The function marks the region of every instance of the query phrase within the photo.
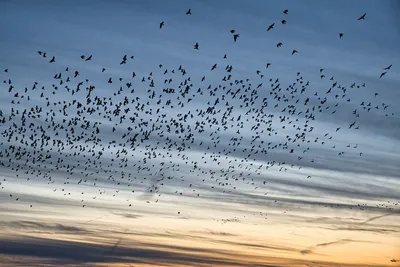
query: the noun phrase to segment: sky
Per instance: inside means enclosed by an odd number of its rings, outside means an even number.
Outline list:
[[[399,2],[394,0],[332,1],[308,0],[300,1],[178,0],[118,1],[102,0],[72,1],[28,0],[12,1],[0,0],[0,76],[2,95],[0,99],[0,132],[0,266],[391,266],[400,266],[400,227],[399,223],[400,171],[400,108],[398,104],[400,97],[400,37]],[[19,141],[32,133],[19,130],[31,124],[45,129],[42,136],[48,136],[50,145],[42,150]],[[104,106],[112,110],[126,97],[130,98],[127,107],[136,121],[126,120],[120,124],[120,116],[107,117]],[[81,118],[74,130],[85,137],[69,143],[66,136],[56,125],[73,118]],[[80,113],[75,104],[80,101],[87,110],[94,105],[86,102],[88,86],[95,86],[90,98],[100,97],[105,104],[95,113]],[[297,127],[307,128],[305,142],[290,143],[287,138],[295,136]],[[123,143],[136,132],[145,140],[123,147]],[[24,126],[20,119],[24,109],[33,111]],[[180,83],[191,86],[187,96],[179,95]],[[304,117],[307,108],[316,107],[313,120]],[[213,113],[201,114],[218,99]],[[64,147],[51,146],[54,139],[65,143]],[[163,88],[175,88],[176,94],[165,94]],[[287,114],[288,105],[296,106],[296,112]],[[69,103],[68,114],[63,116],[62,106]],[[100,129],[95,142],[91,138],[96,127]],[[15,157],[17,148],[30,152]],[[142,134],[141,128],[151,132],[147,140]],[[237,41],[233,40],[231,29],[240,35]],[[232,95],[241,85],[241,79],[244,85],[236,97]],[[34,115],[37,108],[42,107],[41,117]],[[78,82],[83,82],[81,91],[75,92]],[[124,55],[128,58],[126,64],[120,64]],[[232,73],[225,70],[226,65],[232,66]],[[185,76],[178,70],[180,66],[186,71]],[[44,59],[37,51],[47,52]],[[388,65],[393,66],[380,78]],[[54,55],[57,62],[48,63]],[[365,13],[365,20],[356,20]],[[61,72],[62,79],[53,78]],[[273,22],[274,29],[266,31]],[[198,41],[199,51],[193,48]],[[185,14],[190,7],[192,15]]]

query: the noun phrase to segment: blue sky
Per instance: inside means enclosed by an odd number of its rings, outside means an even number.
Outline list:
[[[45,112],[57,112],[59,106],[46,107],[46,101],[38,96],[43,92],[52,102],[77,100],[85,104],[85,89],[73,96],[53,76],[60,73],[71,76],[70,88],[74,89],[79,81],[96,86],[93,94],[100,97],[112,97],[113,106],[126,97],[141,99],[128,106],[137,118],[161,127],[167,125],[153,113],[162,106],[156,104],[167,77],[174,80],[167,86],[176,88],[190,76],[192,102],[188,105],[187,98],[164,94],[162,100],[171,99],[174,109],[166,106],[160,111],[168,121],[188,112],[194,116],[182,122],[185,129],[194,128],[196,122],[206,122],[204,133],[194,133],[194,142],[182,152],[165,148],[165,138],[181,144],[179,134],[166,134],[162,138],[155,133],[134,151],[128,150],[129,167],[123,170],[109,160],[115,158],[121,138],[131,124],[127,121],[119,126],[100,116],[85,115],[90,123],[99,122],[101,144],[106,150],[97,165],[88,161],[90,153],[66,157],[64,164],[79,165],[72,175],[64,170],[51,170],[51,180],[31,174],[16,174],[17,162],[8,163],[8,159],[3,159],[1,201],[2,219],[10,224],[2,230],[2,236],[21,227],[45,227],[46,218],[67,227],[79,222],[131,213],[134,206],[138,225],[163,231],[166,224],[156,223],[151,219],[171,220],[187,233],[202,220],[211,230],[216,220],[240,217],[238,231],[251,240],[252,224],[279,229],[298,251],[305,241],[292,236],[287,224],[300,225],[308,220],[343,218],[334,222],[318,225],[327,236],[337,239],[347,239],[348,235],[331,229],[350,229],[351,218],[361,221],[384,214],[382,227],[397,237],[400,230],[392,224],[398,215],[400,159],[400,126],[398,122],[400,91],[400,57],[399,4],[393,1],[162,1],[1,1],[0,69],[9,71],[0,73],[0,82],[9,80],[21,95],[26,87],[32,100],[20,99],[21,104],[12,104],[13,95],[8,93],[9,84],[2,83],[3,96],[0,100],[0,109],[7,118],[14,110],[42,106]],[[237,87],[221,80],[229,73],[233,81],[250,79],[240,94],[258,96],[252,107],[240,107],[244,99],[221,100],[222,93]],[[294,153],[279,147],[262,154],[261,149],[286,142],[286,136],[296,135],[294,124],[314,127],[300,147],[292,146]],[[285,97],[291,97],[288,87],[296,83],[300,92],[299,76],[309,85],[303,94],[296,93],[285,103],[277,101],[271,93],[277,79]],[[226,109],[225,102],[234,107],[228,116],[235,121],[241,115],[243,124],[232,123],[223,131],[216,126],[209,127],[207,119],[220,121]],[[318,105],[325,96],[327,103],[315,112],[315,119],[306,123],[304,100],[308,97],[312,105]],[[293,124],[281,123],[278,116],[288,115],[281,110],[292,103],[298,110],[291,117]],[[197,114],[215,102],[220,97],[219,113],[202,116]],[[56,168],[56,162],[49,161],[41,166],[31,166],[28,172]],[[255,115],[265,97],[269,99],[264,117]],[[270,118],[277,135],[268,136],[265,124]],[[268,222],[253,213],[269,213],[276,217]],[[145,104],[151,115],[135,110],[136,103]],[[142,159],[149,150],[159,156],[144,163]],[[346,90],[345,96],[336,86],[331,94],[325,94],[334,82]],[[231,138],[242,138],[241,145],[234,152]],[[115,218],[103,222],[103,230],[120,219]],[[11,143],[1,136],[3,154]],[[231,28],[240,34],[237,43],[232,40]],[[362,102],[372,104],[370,113],[363,109]],[[87,62],[81,59],[81,55],[93,55],[93,59]],[[380,73],[391,64],[392,68],[380,79]],[[2,131],[8,131],[11,121],[0,126]],[[177,70],[181,65],[188,73],[184,77]],[[321,243],[333,240],[320,240],[309,231],[310,237]],[[120,65],[123,55],[128,55],[127,65]],[[156,100],[149,98],[149,89],[156,92]],[[149,88],[149,72],[156,85]],[[324,260],[331,260],[339,251],[332,252]],[[44,119],[32,121],[39,125],[47,125]],[[352,231],[354,235],[366,232],[366,228]],[[387,241],[388,248],[394,251],[394,241]],[[40,57],[36,51],[46,51],[47,58]],[[348,129],[355,120],[359,130]],[[176,216],[178,210],[185,219],[186,224]],[[234,67],[231,73],[225,71],[226,64]],[[71,77],[76,69],[80,74],[76,80]],[[58,122],[64,118],[58,113],[53,119]],[[148,191],[158,185],[159,194]],[[47,63],[53,55],[57,58],[54,64]],[[251,128],[258,123],[262,124],[256,132]],[[51,213],[53,205],[59,207],[56,214]],[[266,30],[273,22],[276,26],[270,32]],[[36,91],[31,90],[34,82],[39,82]],[[209,87],[218,89],[211,97]],[[88,182],[76,183],[86,175]],[[15,246],[11,253],[22,255]],[[52,84],[59,87],[52,96]],[[71,107],[69,118],[77,116]],[[117,147],[107,148],[114,139]],[[58,152],[54,149],[49,153],[55,158]],[[53,132],[48,130],[46,134],[57,139]],[[366,20],[356,20],[366,12]],[[132,82],[132,88],[126,89],[126,82]],[[184,15],[190,7],[193,15]],[[177,105],[182,99],[185,103],[182,108]],[[81,211],[83,199],[87,211]],[[262,136],[258,141],[252,141],[256,135]],[[165,25],[160,31],[159,24],[163,20]],[[197,41],[200,50],[192,49]],[[275,46],[278,42],[284,43],[280,49]],[[388,237],[379,232],[385,242]],[[227,185],[220,184],[227,177]],[[266,169],[273,160],[276,164]],[[111,76],[113,84],[106,83]],[[294,48],[299,54],[291,55]],[[193,170],[194,161],[199,169]],[[200,88],[204,94],[195,93]],[[280,24],[284,18],[288,24]],[[132,72],[138,75],[132,80]],[[124,91],[118,94],[121,85]],[[88,170],[80,169],[85,164]],[[103,172],[108,167],[112,172]],[[281,13],[288,8],[288,14]]]

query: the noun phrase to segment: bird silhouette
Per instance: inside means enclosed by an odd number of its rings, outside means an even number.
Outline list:
[[[273,30],[273,28],[275,24],[276,23],[272,23],[267,29],[267,31],[270,31],[272,28]]]
[[[384,70],[390,70],[392,66],[392,64],[389,65],[389,66],[383,69]]]
[[[364,20],[366,15],[366,13],[365,13],[356,20]]]

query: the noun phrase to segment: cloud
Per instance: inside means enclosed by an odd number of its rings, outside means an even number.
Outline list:
[[[381,233],[385,233],[389,234],[396,233],[400,232],[400,230],[391,229],[387,228],[379,228],[371,227],[367,228],[359,227],[342,227],[338,226],[340,227],[335,227],[327,228],[331,230],[344,231],[355,231],[366,232]]]
[[[357,242],[368,243],[379,243],[377,242],[373,242],[360,240],[346,239],[339,239],[341,240],[336,240],[334,241],[316,244],[316,245],[307,249],[301,250],[300,251],[301,254],[304,255],[310,254],[314,254],[317,249],[321,247],[324,248],[334,245],[341,245],[349,243]]]
[[[120,216],[126,218],[133,219],[137,219],[142,217],[142,215],[133,214],[127,213],[115,213],[113,212],[114,215]]]
[[[384,214],[372,217],[360,223],[362,224],[366,224],[373,221],[377,220],[381,218],[387,217],[393,215],[397,215],[392,213],[386,213],[388,214]]]
[[[30,221],[26,221],[23,220],[19,221],[13,221],[3,224],[10,228],[18,230],[27,231],[51,232],[58,233],[79,234],[89,233],[90,231],[86,229],[74,226],[70,226],[59,223],[57,223],[53,224],[49,223]]]
[[[316,247],[325,247],[333,245],[342,244],[344,244],[352,242],[363,242],[365,241],[360,241],[349,239],[342,239],[338,240],[324,243],[317,244]]]
[[[55,229],[59,231],[74,232],[85,232],[87,231],[83,229],[78,227],[72,226],[66,226],[62,224],[56,224],[54,227]]]
[[[313,251],[308,249],[303,249],[305,250],[300,250],[300,253],[303,255],[305,255],[313,253]]]
[[[210,234],[220,236],[237,236],[234,234],[226,232],[222,232],[210,231]]]
[[[42,238],[36,238],[20,236],[10,239],[0,238],[0,247],[4,248],[0,253],[0,259],[6,259],[11,262],[18,258],[20,264],[29,264],[29,266],[40,266],[39,264],[84,266],[88,263],[95,267],[98,264],[133,264],[141,264],[171,266],[225,266],[240,267],[244,266],[255,267],[274,267],[303,266],[309,264],[316,264],[319,266],[366,267],[379,267],[383,265],[365,265],[349,264],[300,259],[285,257],[279,257],[252,255],[245,252],[207,249],[196,247],[181,247],[177,246],[146,243],[118,242],[111,245],[107,245],[96,243],[85,243],[68,240],[58,240]],[[313,252],[308,249],[299,251],[303,255],[307,255]],[[8,266],[15,266],[11,264]]]
[[[267,265],[255,265],[251,262],[247,263],[236,260],[230,259],[235,254],[225,254],[221,252],[196,248],[186,249],[181,247],[181,253],[171,246],[166,246],[156,245],[152,247],[142,248],[138,245],[131,244],[134,247],[128,247],[120,246],[115,250],[115,245],[111,248],[107,246],[99,244],[92,244],[57,240],[33,238],[22,238],[24,239],[0,240],[0,246],[6,248],[1,251],[1,254],[19,256],[26,256],[39,257],[45,259],[58,259],[55,261],[66,263],[131,263],[133,264],[138,263],[171,264],[188,264],[220,266],[269,266]]]

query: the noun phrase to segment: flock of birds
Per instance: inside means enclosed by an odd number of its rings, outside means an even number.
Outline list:
[[[7,87],[11,104],[10,110],[0,109],[1,144],[0,149],[1,166],[12,171],[13,175],[27,182],[37,179],[41,179],[54,187],[53,191],[67,197],[72,194],[69,186],[81,186],[83,196],[87,186],[94,187],[103,181],[114,184],[110,189],[99,188],[91,201],[102,195],[118,196],[121,191],[132,192],[132,199],[137,195],[137,185],[145,185],[145,190],[151,197],[146,199],[148,203],[157,202],[170,184],[179,185],[174,194],[196,197],[202,197],[201,187],[215,192],[229,194],[247,184],[256,192],[266,195],[268,190],[268,180],[259,182],[255,178],[264,171],[273,169],[283,172],[301,168],[301,161],[307,161],[311,164],[318,159],[308,156],[313,146],[329,146],[341,156],[357,150],[357,144],[348,144],[346,148],[337,147],[330,142],[337,132],[342,131],[342,127],[337,128],[321,137],[314,137],[313,121],[321,114],[334,115],[347,102],[359,102],[348,95],[350,90],[366,87],[365,83],[344,85],[333,77],[326,78],[329,73],[319,68],[320,79],[326,81],[327,90],[312,91],[309,81],[297,72],[292,83],[285,88],[277,77],[267,79],[264,71],[256,70],[256,81],[234,77],[234,66],[227,64],[223,71],[220,84],[216,85],[207,82],[207,75],[211,72],[216,73],[223,63],[217,62],[198,80],[191,77],[186,67],[168,68],[160,64],[157,69],[140,79],[134,71],[130,78],[122,78],[107,72],[106,68],[100,69],[109,95],[99,94],[93,82],[82,75],[80,70],[63,66],[64,71],[54,73],[52,87],[45,87],[39,80],[24,88],[14,87],[13,81],[6,76],[13,69],[5,69],[2,76]],[[347,130],[357,131],[360,127],[358,119],[375,110],[389,116],[394,116],[388,105],[380,101],[376,91],[373,102],[357,103],[358,107],[349,115]],[[270,152],[289,155],[294,161],[265,160]],[[37,53],[49,64],[58,64],[55,55],[48,55],[45,50]],[[118,62],[122,67],[136,58],[125,54]],[[83,63],[96,59],[91,55],[82,55],[80,59]],[[399,203],[384,203],[377,206],[391,209]],[[239,35],[235,30],[231,30],[234,42],[238,41]],[[1,180],[1,189],[7,188],[8,179]],[[390,65],[383,69],[380,79],[391,69]],[[202,152],[195,160],[191,150]],[[273,23],[266,28],[271,32],[277,26]],[[229,60],[226,54],[220,57],[222,62]],[[158,27],[163,30],[166,25],[163,20]],[[87,200],[81,199],[82,208],[87,205]],[[20,201],[20,196],[14,194],[9,196]],[[193,49],[200,50],[200,44],[196,42]],[[147,88],[138,94],[136,87]],[[289,10],[283,10],[284,17],[289,14]],[[357,204],[355,208],[364,209],[363,205]],[[283,18],[280,23],[284,25],[288,22]],[[271,68],[271,63],[266,63],[266,69]],[[193,14],[190,8],[185,15]],[[251,131],[250,136],[242,133],[247,131]],[[293,49],[291,55],[297,54],[297,50]],[[279,143],[275,137],[284,138]],[[367,18],[365,13],[358,20]],[[363,156],[362,152],[356,152],[357,156]],[[339,32],[339,39],[345,35]],[[278,48],[284,45],[279,41]],[[306,174],[305,179],[313,178]],[[129,198],[126,205],[131,206]]]

